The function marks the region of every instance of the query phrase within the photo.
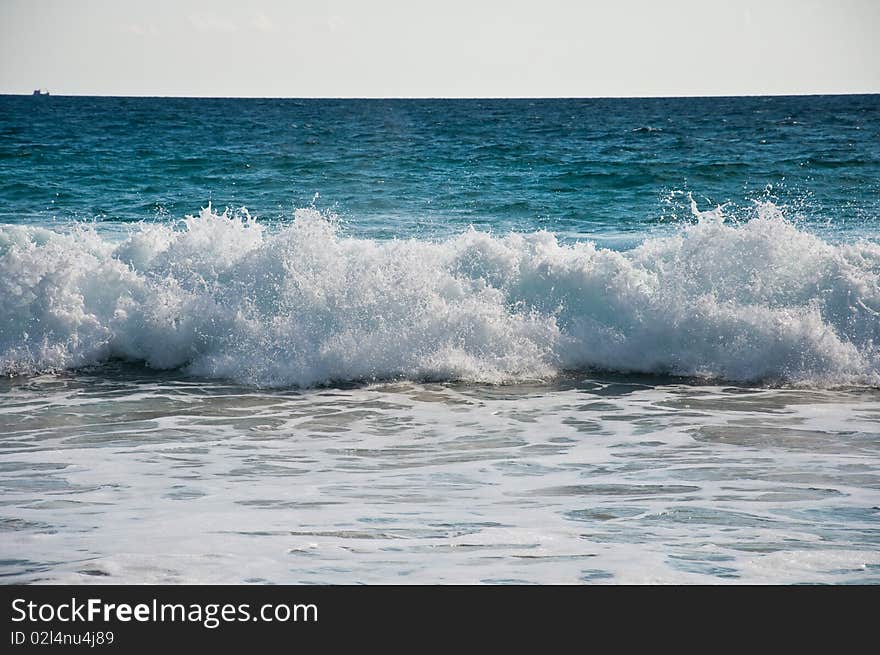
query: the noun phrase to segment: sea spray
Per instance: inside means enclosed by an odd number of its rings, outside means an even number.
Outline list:
[[[165,369],[181,368],[194,375],[223,378],[260,386],[312,386],[337,382],[400,378],[498,383],[550,378],[563,370],[583,368],[820,386],[880,384],[880,246],[868,240],[838,246],[797,228],[771,203],[761,203],[750,220],[737,224],[725,223],[721,210],[623,253],[598,247],[593,242],[562,243],[550,232],[497,236],[472,229],[447,240],[375,240],[346,237],[331,218],[313,209],[297,210],[293,224],[271,233],[252,218],[218,214],[208,208],[176,227],[167,224],[137,225],[123,243],[112,243],[85,226],[64,232],[13,225],[0,225],[0,370],[9,375],[65,370],[122,358]]]

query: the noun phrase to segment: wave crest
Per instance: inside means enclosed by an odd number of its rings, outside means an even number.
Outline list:
[[[837,246],[798,229],[766,202],[751,221],[735,226],[713,216],[622,253],[588,243],[562,244],[548,231],[498,237],[472,230],[442,242],[415,240],[376,241],[342,236],[333,221],[311,209],[298,210],[291,226],[272,234],[255,221],[204,210],[178,230],[168,225],[140,225],[118,245],[83,227],[66,233],[12,225],[0,226],[0,370],[11,375],[77,368],[118,357],[261,386],[312,386],[331,382],[389,378],[452,379],[498,383],[550,377],[565,369],[591,368],[748,381],[766,380],[818,386],[880,383],[880,246],[869,241]]]

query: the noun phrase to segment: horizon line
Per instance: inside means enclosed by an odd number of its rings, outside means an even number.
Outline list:
[[[761,93],[723,94],[651,95],[568,95],[552,96],[548,95],[502,96],[435,96],[423,95],[406,96],[402,95],[376,96],[341,96],[327,95],[301,96],[243,95],[183,95],[133,94],[59,93],[55,94],[49,91],[48,97],[114,98],[170,99],[257,100],[619,100],[642,99],[703,99],[785,97],[868,96],[880,95],[879,91],[812,92],[794,93],[785,92]],[[0,96],[35,97],[47,97],[46,95],[35,96],[33,92],[0,92]]]

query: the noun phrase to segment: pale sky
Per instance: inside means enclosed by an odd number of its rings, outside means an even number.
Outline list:
[[[0,0],[0,93],[28,93],[41,86],[57,94],[197,96],[332,97],[550,97],[715,95],[880,92],[880,0],[529,0],[436,0],[431,2],[388,0],[141,0]]]

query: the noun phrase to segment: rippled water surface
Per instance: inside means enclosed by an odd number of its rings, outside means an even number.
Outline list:
[[[361,388],[265,392],[121,367],[113,371],[2,382],[0,455],[2,572],[7,582],[283,582],[287,583],[490,582],[581,583],[880,582],[880,392],[760,389],[686,384],[683,380],[577,376],[551,384],[498,387],[392,383]]]

